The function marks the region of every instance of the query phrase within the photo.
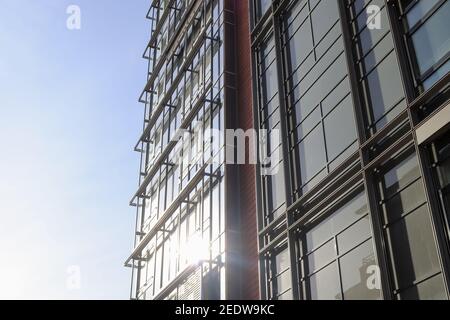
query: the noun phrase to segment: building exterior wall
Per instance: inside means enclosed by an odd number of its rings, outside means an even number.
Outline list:
[[[257,243],[256,204],[255,165],[247,163],[239,167],[240,204],[241,220],[242,253],[243,261],[243,279],[245,279],[245,284],[242,289],[242,298],[253,300],[259,299],[258,256]],[[236,0],[236,43],[238,70],[238,83],[237,87],[238,99],[238,127],[246,131],[254,128],[253,119],[252,84],[251,67],[250,18],[250,12],[249,1],[242,1]]]
[[[224,135],[213,136],[209,139],[204,139],[208,131],[235,127],[236,89],[234,47],[235,28],[234,1],[224,0],[174,0],[162,1],[154,0],[148,13],[152,31],[144,55],[149,62],[147,83],[140,98],[145,106],[145,118],[143,132],[135,148],[141,155],[141,165],[139,187],[131,202],[137,207],[135,248],[125,264],[133,268],[131,299],[235,299],[240,297],[240,289],[239,240],[239,213],[236,209],[232,193],[238,183],[236,169],[226,164],[224,159],[225,149]]]
[[[135,149],[141,154],[140,186],[131,202],[137,208],[135,249],[125,263],[133,269],[131,297],[137,299],[448,299],[450,274],[449,122],[443,120],[449,109],[449,40],[450,2],[446,0],[198,0],[153,0],[149,12],[152,34],[144,55],[149,60],[148,81],[141,96],[145,109],[143,132]],[[257,143],[257,153],[280,154],[279,160],[267,163],[236,165],[225,162],[226,137],[196,143],[193,134],[209,129],[267,129],[269,146],[266,151]]]
[[[449,1],[319,0],[253,0],[251,29],[255,126],[281,134],[281,139],[268,150],[282,153],[281,163],[269,165],[279,169],[277,174],[267,175],[263,164],[257,166],[258,243],[261,295],[265,299],[449,299],[448,148],[448,122],[433,119],[444,113],[448,104],[449,68],[449,32]],[[418,133],[427,138],[418,140]]]

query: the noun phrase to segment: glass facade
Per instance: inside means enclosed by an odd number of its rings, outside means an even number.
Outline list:
[[[437,182],[438,187],[441,193],[443,210],[445,210],[447,218],[450,218],[450,135],[446,134],[445,136],[441,138],[434,144],[435,149],[435,158]]]
[[[396,1],[374,0],[282,0],[278,1],[252,1],[251,16],[251,33],[254,91],[255,127],[280,131],[281,141],[269,147],[270,153],[278,149],[282,155],[277,175],[267,175],[262,164],[257,166],[258,235],[261,299],[343,300],[364,299],[448,299],[450,274],[449,189],[449,126],[427,127],[427,132],[433,131],[426,140],[418,139],[418,132],[449,104],[449,2],[440,0]]]
[[[385,242],[387,246],[393,280],[392,288],[395,295],[400,299],[441,299],[446,297],[443,279],[436,246],[433,237],[432,227],[425,194],[416,155],[410,152],[406,152],[380,167],[377,181],[379,190],[380,208],[384,232]]]
[[[421,91],[428,89],[450,70],[450,36],[448,31],[448,22],[450,18],[450,3],[445,0],[416,1],[408,0],[402,0],[401,5],[402,17],[404,21],[406,40],[412,61],[412,69],[417,81],[417,85]]]
[[[226,83],[224,73],[228,68],[224,53],[226,41],[232,41],[225,26],[227,19],[224,14],[226,1],[219,0],[189,1],[154,1],[148,13],[151,24],[151,37],[144,54],[149,63],[147,83],[141,97],[145,107],[144,129],[135,150],[141,153],[141,164],[139,188],[131,202],[137,207],[135,249],[126,262],[133,270],[131,297],[135,299],[200,299],[227,298],[226,278],[228,254],[226,248],[225,228],[227,205],[226,185],[228,181],[224,160],[224,135],[208,139],[200,139],[206,132],[213,129],[224,130],[227,123],[225,119]]]

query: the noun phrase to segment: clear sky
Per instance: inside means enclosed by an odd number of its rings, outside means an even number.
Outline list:
[[[149,35],[149,24],[145,17],[150,0],[0,0],[0,298],[75,299],[129,299],[130,271],[122,266],[133,245],[132,236],[135,212],[128,203],[137,186],[138,168],[138,154],[132,151],[142,126],[143,106],[136,101],[145,83],[146,64],[141,56]],[[81,30],[70,30],[66,28],[67,8],[71,3],[81,8]],[[80,287],[73,286],[71,276],[80,268]]]

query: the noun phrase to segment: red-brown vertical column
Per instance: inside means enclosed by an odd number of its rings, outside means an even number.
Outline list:
[[[256,198],[255,195],[256,190],[255,181],[255,166],[247,164],[239,166],[240,201],[242,250],[243,265],[242,273],[242,299],[259,299],[258,255],[257,248]],[[251,46],[249,17],[250,15],[249,0],[235,0],[236,34],[237,64],[237,95],[238,104],[237,108],[238,112],[238,128],[245,130],[253,128],[252,85],[251,62]]]

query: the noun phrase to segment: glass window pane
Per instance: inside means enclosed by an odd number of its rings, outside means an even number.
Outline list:
[[[337,263],[335,262],[317,273],[311,276],[308,280],[308,284],[310,288],[310,298],[313,300],[339,300],[342,298],[341,295],[339,276],[337,265]]]
[[[322,0],[314,10],[312,14],[312,21],[314,33],[314,36],[316,43],[330,30],[333,25],[339,18],[337,0]]]
[[[313,250],[331,238],[332,236],[337,234],[362,217],[367,214],[367,206],[365,197],[365,193],[361,193],[353,199],[338,209],[334,214],[323,221],[306,233],[307,248],[308,252]]]
[[[450,2],[447,2],[412,35],[412,39],[419,68],[421,74],[425,73],[430,68],[450,51],[450,34],[449,30],[450,26]],[[422,1],[420,2],[427,2],[430,0]]]
[[[275,62],[270,65],[270,66],[263,74],[262,78],[263,96],[263,103],[266,104],[271,100],[278,91],[277,74],[276,64]]]
[[[356,127],[354,119],[352,99],[349,96],[324,119],[325,131],[326,145],[329,159],[334,159],[356,140]]]
[[[271,294],[272,298],[277,298],[277,296],[291,289],[291,276],[290,265],[289,252],[286,246],[285,249],[274,253],[270,260],[271,268],[271,281],[273,281],[273,285]],[[283,297],[285,298],[288,296]]]
[[[266,195],[269,205],[267,214],[273,213],[277,210],[277,212],[277,214],[272,218],[275,219],[279,216],[278,215],[283,213],[282,210],[278,210],[277,209],[285,203],[285,186],[283,164],[283,160],[279,165],[275,166],[274,171],[272,171],[277,173],[272,175],[267,175],[266,177],[268,192]]]
[[[387,229],[388,241],[394,272],[396,276],[397,288],[404,288],[415,282],[440,271],[436,247],[432,231],[429,214],[427,206],[423,206],[418,210],[392,225]]]
[[[319,125],[301,142],[297,148],[300,161],[301,169],[301,178],[302,184],[308,181],[316,175],[325,165],[326,161],[324,145],[324,139],[322,126]]]
[[[256,21],[257,21],[263,16],[270,6],[272,1],[270,0],[254,0],[255,10]]]
[[[403,214],[407,213],[421,205],[426,202],[425,192],[423,186],[422,182],[420,179],[413,184],[390,199],[385,203],[385,218],[386,223],[399,219]]]
[[[315,251],[309,254],[307,258],[308,262],[308,268],[307,273],[309,274],[315,272],[335,258],[337,253],[335,241],[331,240],[324,245],[319,248]]]
[[[358,18],[357,25],[358,31],[360,31],[359,39],[361,48],[360,54],[363,56],[373,49],[386,34],[389,30],[388,21],[388,17],[386,11],[385,6],[380,12],[381,26],[383,27],[379,29],[376,28],[370,29],[366,27],[369,16],[365,9],[362,14]]]
[[[339,254],[342,254],[350,250],[362,242],[366,240],[371,236],[370,222],[368,215],[353,225],[337,236]]]
[[[406,108],[405,96],[398,63],[390,30],[388,17],[385,2],[381,0],[367,1],[349,1],[349,6],[348,10],[351,17],[355,19],[351,24],[351,30],[353,38],[353,46],[356,57],[360,62],[357,62],[356,68],[360,85],[359,89],[363,97],[362,101],[365,105],[363,111],[365,114],[366,130],[368,135],[373,135]],[[363,9],[370,4],[376,5],[381,8],[379,15],[381,22],[381,28],[368,28],[367,23],[369,16],[369,12]],[[360,13],[357,17],[353,16],[355,11]]]
[[[355,124],[351,122],[353,115],[353,99],[342,100],[350,96],[350,91],[341,25],[339,23],[338,0],[313,0],[309,1],[298,1],[293,7],[288,4],[286,13],[282,18],[284,22],[282,29],[286,55],[284,65],[289,117],[288,121],[289,129],[291,133],[289,144],[295,174],[292,178],[292,194],[295,199],[310,190],[329,173],[331,164],[334,168],[352,153],[344,153],[356,139],[356,131]],[[337,105],[339,110],[332,111]],[[344,112],[344,116],[338,112]]]
[[[423,84],[424,90],[427,90],[431,88],[435,83],[449,72],[450,72],[450,60],[448,60],[443,66],[438,69],[429,77],[425,80]]]
[[[350,86],[348,78],[346,77],[321,103],[323,112],[325,116],[326,115],[329,114],[332,109],[346,97],[350,92]]]
[[[371,298],[379,298],[379,287],[372,293],[372,287],[364,287],[369,280],[378,285],[379,281],[372,281],[373,270],[369,268],[376,264],[372,245],[370,223],[366,207],[365,193],[360,193],[347,203],[336,210],[327,218],[323,220],[307,232],[300,240],[301,248],[306,251],[306,255],[301,258],[303,277],[308,278],[307,282],[303,284],[312,299],[341,299],[341,278],[343,282],[342,286],[348,291],[348,299],[355,299],[354,295]],[[336,259],[338,259],[341,272],[340,276]],[[338,254],[342,256],[338,258]]]
[[[444,282],[442,276],[440,274],[430,279],[404,291],[399,294],[398,298],[402,300],[448,300],[447,296],[445,292]]]
[[[375,258],[372,241],[370,240],[348,253],[340,259],[340,264],[342,279],[343,294],[345,300],[373,300],[381,298],[381,291],[379,287],[380,279],[373,279],[373,277],[377,277],[378,273],[373,270],[378,270]]]
[[[313,111],[301,122],[297,128],[296,132],[297,136],[294,139],[293,143],[295,143],[295,141],[300,141],[304,139],[316,126],[321,120],[321,111],[319,107],[318,107]],[[297,108],[296,109],[296,115],[298,120],[302,119],[301,111],[304,109],[299,107]]]
[[[371,104],[373,115],[373,119],[375,122],[382,118],[388,111],[398,103],[404,97],[400,74],[396,57],[395,56],[395,52],[392,52],[377,68],[368,75],[367,80],[367,84],[370,90]]]
[[[276,259],[276,267],[277,273],[280,273],[284,271],[290,267],[289,254],[288,250],[286,249],[281,252],[282,253],[277,254]]]
[[[278,294],[282,293],[287,290],[291,288],[291,274],[290,270],[287,270],[277,277],[276,282],[277,280],[277,292]]]
[[[408,23],[410,28],[414,27],[440,0],[428,0],[424,1],[420,1],[408,12],[407,17]]]
[[[289,50],[290,58],[291,70],[297,69],[311,51],[313,47],[311,30],[311,26],[308,19],[300,27],[293,35],[288,32],[288,36],[292,37],[289,41]]]
[[[384,175],[384,181],[386,190],[385,197],[389,197],[412,182],[420,176],[417,159],[417,157],[413,154],[389,171]]]
[[[373,50],[368,53],[365,57],[363,61],[366,72],[369,72],[377,66],[390,52],[394,46],[392,36],[390,33],[384,37],[376,46]]]

